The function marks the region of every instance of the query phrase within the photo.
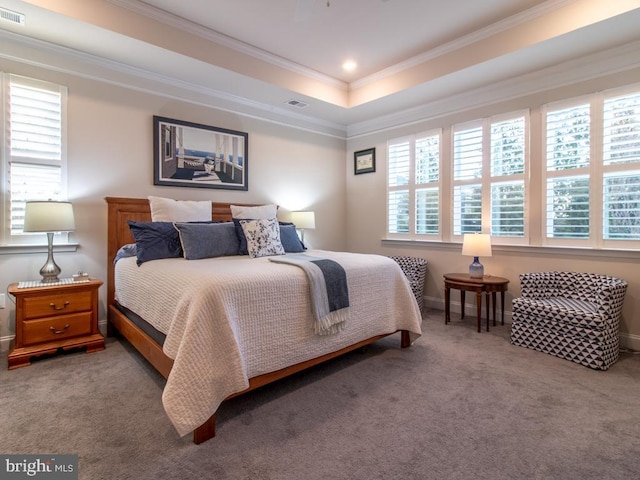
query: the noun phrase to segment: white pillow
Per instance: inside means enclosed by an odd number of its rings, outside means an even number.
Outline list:
[[[157,222],[163,221],[166,222],[181,222],[212,221],[212,205],[211,201],[179,201],[161,197],[149,196],[152,221]]]
[[[285,252],[280,239],[280,229],[277,219],[268,219],[246,220],[238,220],[246,237],[248,254],[252,258],[277,255],[284,255]]]
[[[256,206],[250,206],[230,205],[232,217],[236,219],[272,219],[276,218],[277,212],[277,206],[274,204],[266,204],[268,205]]]

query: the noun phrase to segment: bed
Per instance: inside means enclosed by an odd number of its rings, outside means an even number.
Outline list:
[[[229,399],[399,332],[401,348],[408,347],[421,333],[419,308],[401,269],[393,260],[383,256],[311,250],[304,253],[332,260],[344,266],[349,286],[348,318],[342,331],[328,335],[317,335],[309,326],[313,321],[309,296],[310,287],[304,271],[292,265],[272,262],[268,257],[254,258],[244,255],[207,258],[193,261],[180,258],[154,260],[139,267],[134,256],[113,262],[122,245],[135,243],[127,222],[150,222],[151,216],[149,199],[107,197],[108,213],[108,267],[107,290],[109,333],[120,332],[167,380],[163,395],[163,406],[180,436],[193,431],[193,440],[197,445],[215,436],[215,412],[222,401]],[[231,221],[231,204],[212,202],[212,221]]]

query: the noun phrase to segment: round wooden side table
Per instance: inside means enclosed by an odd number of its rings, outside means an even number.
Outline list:
[[[481,332],[481,321],[482,299],[484,293],[487,293],[486,311],[487,321],[485,330],[489,331],[489,305],[493,300],[493,325],[496,326],[496,292],[500,292],[501,296],[501,322],[504,326],[504,293],[507,292],[509,280],[501,277],[486,275],[481,278],[471,278],[468,273],[448,273],[444,275],[445,283],[445,324],[450,321],[450,288],[461,290],[461,318],[464,319],[465,301],[465,291],[475,292],[476,296],[477,322],[477,331]],[[489,299],[489,293],[491,293],[491,299]]]

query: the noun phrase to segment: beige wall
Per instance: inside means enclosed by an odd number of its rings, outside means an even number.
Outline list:
[[[30,66],[24,63],[0,60],[0,70],[64,84],[69,87],[69,150],[69,197],[74,204],[78,229],[71,238],[81,245],[76,253],[56,253],[56,259],[66,275],[82,269],[102,279],[106,278],[106,196],[144,197],[150,194],[181,199],[207,199],[235,202],[277,202],[283,210],[312,209],[316,211],[316,230],[306,232],[306,240],[313,248],[421,256],[430,260],[425,294],[431,307],[442,308],[442,275],[449,271],[465,271],[470,259],[460,256],[460,245],[385,242],[385,151],[387,139],[447,125],[640,81],[640,69],[597,79],[450,115],[344,141],[333,137],[315,134],[219,109],[205,107],[162,96]],[[158,115],[249,132],[249,192],[153,186],[152,115]],[[551,249],[496,249],[492,258],[482,259],[488,273],[507,277],[511,282],[506,304],[519,293],[518,273],[525,271],[560,269],[602,272],[625,278],[629,283],[622,321],[623,342],[640,351],[640,276],[636,273],[640,259],[639,253],[612,255],[567,254]],[[9,254],[0,254],[0,286],[4,291],[11,281],[38,279],[38,272],[45,259],[45,253]],[[377,172],[358,176],[353,175],[353,151],[376,146]],[[0,310],[0,347],[6,348],[13,333],[13,305],[7,300],[7,308]],[[101,320],[104,328],[106,287],[102,287],[100,300]],[[459,308],[455,294],[453,309]]]
[[[55,253],[55,259],[67,276],[80,269],[105,280],[107,237],[105,196],[145,197],[150,194],[180,199],[228,201],[250,203],[275,202],[282,210],[313,209],[316,213],[316,229],[307,231],[304,239],[314,248],[345,250],[345,207],[344,140],[310,133],[219,110],[182,102],[164,97],[32,67],[0,59],[0,70],[68,85],[68,191],[75,210],[77,230],[70,237],[81,245],[75,253]],[[153,115],[157,115],[247,132],[249,136],[249,188],[247,192],[199,188],[161,187],[153,185]],[[8,284],[16,281],[40,279],[38,272],[46,259],[46,253],[0,254],[0,288],[5,291]],[[8,299],[7,308],[0,310],[0,339],[2,347],[6,349],[14,331],[13,321],[14,313],[13,304]],[[102,328],[105,321],[106,285],[100,288],[100,305]]]
[[[456,123],[507,112],[629,84],[640,82],[640,69],[623,72],[499,103],[495,103],[472,111],[460,111],[454,114],[424,121],[374,134],[351,139],[347,142],[347,246],[350,251],[396,255],[408,255],[426,258],[429,262],[425,290],[426,304],[442,310],[444,293],[442,276],[447,272],[466,272],[471,258],[460,256],[461,245],[410,242],[384,241],[386,229],[386,140],[441,127],[445,128]],[[511,300],[519,295],[519,273],[530,271],[560,270],[579,271],[610,274],[625,279],[629,284],[624,306],[621,328],[623,345],[640,351],[640,252],[583,252],[544,248],[506,247],[502,248],[494,246],[493,257],[481,259],[487,274],[505,277],[510,280],[505,309],[508,320],[511,307]],[[353,175],[353,152],[370,147],[376,147],[376,173]],[[452,295],[452,310],[459,312],[460,307],[458,291]],[[470,313],[475,307],[473,295],[467,295],[466,307]]]

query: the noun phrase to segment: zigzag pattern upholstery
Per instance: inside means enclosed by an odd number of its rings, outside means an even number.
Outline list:
[[[398,263],[408,280],[419,307],[421,313],[424,313],[424,287],[427,265],[428,263],[426,259],[417,257],[405,256],[388,256]]]
[[[619,359],[619,324],[624,298],[627,288],[627,281],[606,275],[570,272],[537,272],[520,274],[521,297],[513,300],[512,330],[510,340],[512,344],[533,349],[575,362],[593,369],[606,370]]]

